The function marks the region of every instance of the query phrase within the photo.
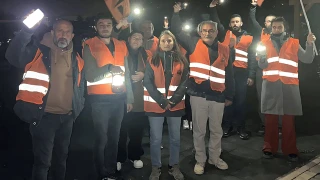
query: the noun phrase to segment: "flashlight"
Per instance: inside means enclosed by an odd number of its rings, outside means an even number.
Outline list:
[[[167,16],[165,16],[164,19],[167,19]]]
[[[190,30],[190,28],[191,28],[189,24],[186,24],[184,27],[185,30]]]
[[[224,0],[219,0],[220,5],[222,3],[224,3]]]
[[[112,85],[115,86],[122,86],[124,83],[124,76],[123,76],[120,74],[116,74],[114,75],[113,76]]]
[[[141,13],[141,9],[139,8],[135,8],[134,11],[135,16],[136,15],[140,15]]]
[[[266,47],[263,45],[259,44],[256,49],[257,52],[262,52],[266,51]]]
[[[183,2],[183,9],[186,9],[188,5],[189,4],[185,2],[184,4]]]
[[[39,9],[37,9],[37,10],[32,13],[33,14],[28,15],[26,19],[23,22],[29,29],[33,27],[42,20],[44,16],[43,12]]]

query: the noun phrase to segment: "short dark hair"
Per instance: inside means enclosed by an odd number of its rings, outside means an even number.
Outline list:
[[[61,23],[65,22],[70,24],[72,26],[72,30],[73,30],[73,26],[72,22],[66,19],[57,19],[53,24],[53,25],[52,29],[55,30],[57,26]]]
[[[129,34],[128,38],[131,38],[133,34],[136,34],[137,33],[142,35],[143,37],[144,35],[145,34],[141,31],[133,30],[135,31],[133,31]]]
[[[242,22],[242,17],[238,14],[233,14],[230,19],[230,20],[234,18],[239,17],[241,20]]]
[[[98,21],[104,19],[108,19],[112,21],[112,24],[114,20],[112,16],[108,14],[99,14],[95,17],[94,21],[94,25],[97,26]]]
[[[287,31],[288,33],[289,29],[289,25],[285,19],[284,17],[277,17],[271,21],[271,26],[272,26],[274,22],[282,22],[284,26],[286,32]]]

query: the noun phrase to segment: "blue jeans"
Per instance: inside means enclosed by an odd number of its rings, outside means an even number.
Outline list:
[[[162,135],[163,129],[164,117],[150,117],[149,115],[150,133],[150,146],[151,156],[152,166],[159,167],[159,168],[162,166],[161,161],[161,151]],[[171,166],[175,165],[179,163],[180,143],[180,135],[181,117],[167,117],[167,121],[168,125],[170,142],[170,152],[169,165]]]

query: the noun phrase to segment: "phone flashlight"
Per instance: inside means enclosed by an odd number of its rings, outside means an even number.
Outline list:
[[[188,3],[183,3],[183,8],[186,9],[188,5]]]
[[[33,27],[44,18],[44,16],[43,12],[39,9],[37,9],[37,10],[32,13],[33,14],[28,15],[28,16],[23,22],[29,29]]]

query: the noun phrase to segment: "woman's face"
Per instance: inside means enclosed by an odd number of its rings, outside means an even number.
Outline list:
[[[164,51],[172,51],[174,45],[174,41],[172,37],[166,34],[164,34],[160,39],[160,45],[159,45],[161,50]]]

